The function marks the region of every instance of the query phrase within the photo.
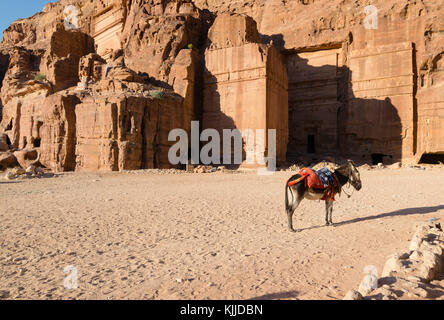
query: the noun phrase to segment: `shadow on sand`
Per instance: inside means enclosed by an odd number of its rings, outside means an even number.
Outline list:
[[[266,294],[262,296],[256,297],[247,300],[273,300],[286,299],[293,298],[297,297],[299,292],[295,291],[288,291],[286,292],[282,292]]]
[[[408,208],[402,209],[386,213],[382,213],[382,214],[365,217],[348,220],[341,222],[335,223],[333,227],[337,227],[349,224],[379,219],[389,217],[410,215],[425,214],[436,212],[440,210],[444,210],[444,205],[440,205],[436,206],[422,207]],[[299,231],[309,230],[318,228],[327,227],[326,225],[319,225],[321,226],[316,226],[300,229],[297,230]]]

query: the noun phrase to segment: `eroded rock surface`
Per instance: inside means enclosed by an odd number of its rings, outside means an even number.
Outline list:
[[[408,250],[396,253],[390,256],[385,264],[379,279],[375,275],[374,279],[375,283],[374,287],[366,277],[360,285],[358,291],[359,295],[350,293],[343,299],[358,300],[363,299],[376,300],[421,299],[437,298],[444,294],[443,279],[444,281],[444,233],[439,223],[430,222],[420,225],[417,229],[412,239]]]
[[[221,1],[207,0],[74,0],[63,0],[46,5],[42,11],[29,18],[16,21],[6,30],[0,47],[1,115],[0,133],[7,135],[7,141],[0,142],[0,150],[13,152],[28,148],[38,148],[41,165],[60,170],[73,170],[83,168],[79,163],[88,163],[78,136],[77,113],[88,112],[94,115],[101,105],[124,105],[127,98],[144,99],[145,109],[152,110],[151,104],[161,103],[164,109],[175,113],[170,123],[159,120],[160,131],[167,132],[172,124],[189,131],[191,120],[202,120],[201,128],[228,129],[277,129],[276,151],[278,164],[308,156],[319,159],[334,155],[354,158],[375,164],[396,162],[411,163],[431,155],[436,163],[444,154],[443,124],[444,78],[442,6],[439,1],[373,1],[371,7],[364,1],[338,0],[331,1],[309,0],[288,1],[274,0]],[[114,157],[127,156],[123,149],[100,164],[85,167],[119,169],[141,165],[166,165],[166,143],[160,142],[153,155],[134,160],[110,161]],[[131,149],[142,155],[153,145],[138,137],[143,145]],[[160,101],[151,99],[153,90],[166,97]],[[71,108],[72,120],[64,112]],[[120,123],[108,123],[109,127],[118,127]],[[121,121],[109,116],[106,121]],[[258,153],[269,152],[267,146]],[[76,158],[80,151],[82,160]]]

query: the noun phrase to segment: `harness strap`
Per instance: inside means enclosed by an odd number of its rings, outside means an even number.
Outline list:
[[[350,198],[352,194],[350,194],[349,194],[344,190],[346,189],[341,190],[349,197],[347,198]],[[350,181],[348,181],[347,185],[350,186]],[[353,193],[354,190],[352,188],[352,193]]]
[[[329,198],[333,201],[335,201],[335,194],[334,190],[335,186],[339,185],[338,182],[337,178],[334,176],[333,175],[334,180],[334,184],[326,188],[327,192],[323,198],[320,200],[327,200],[325,199]]]
[[[337,178],[333,175],[334,180],[334,184],[324,189],[326,192],[325,196],[321,199],[325,201],[328,197],[329,198],[333,201],[335,200],[335,194],[334,189],[336,185],[339,185]],[[295,185],[303,180],[305,180],[305,187],[308,188],[308,181],[307,176],[308,178],[309,174],[302,172],[300,172],[301,176],[298,179],[288,182],[288,187],[294,186]]]

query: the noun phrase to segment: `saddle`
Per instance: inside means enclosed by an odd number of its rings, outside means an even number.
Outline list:
[[[305,180],[305,185],[307,188],[314,189],[320,191],[324,191],[324,197],[320,200],[332,199],[330,200],[334,201],[334,189],[339,186],[339,185],[335,176],[327,167],[325,167],[317,171],[309,168],[302,168],[298,173],[301,177],[298,179],[288,182],[288,187],[294,185],[303,180]]]

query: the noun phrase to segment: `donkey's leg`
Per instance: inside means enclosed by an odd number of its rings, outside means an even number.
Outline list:
[[[298,231],[293,228],[293,224],[292,220],[295,209],[296,210],[300,203],[302,199],[300,199],[297,197],[296,197],[293,202],[290,210],[288,211],[287,212],[288,220],[288,224],[289,230],[293,232],[297,232]]]
[[[333,224],[332,219],[333,201],[330,200],[332,199],[328,199],[325,201],[326,207],[326,215],[325,219],[326,221],[326,225],[330,225]]]
[[[330,200],[331,205],[330,205],[329,220],[330,225],[333,225],[334,224],[332,220],[332,218],[333,206],[334,202]]]
[[[329,204],[328,200],[325,200],[325,217],[326,225],[329,225]]]

